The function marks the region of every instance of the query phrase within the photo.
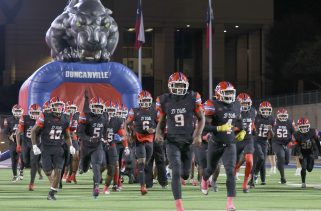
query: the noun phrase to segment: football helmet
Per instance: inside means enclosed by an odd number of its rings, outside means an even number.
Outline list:
[[[58,114],[60,114],[64,112],[65,107],[65,103],[58,97],[54,97],[50,99],[50,106],[51,112]]]
[[[23,113],[23,109],[20,105],[16,104],[12,107],[12,113],[15,118],[20,118]]]
[[[170,93],[174,94],[175,95],[185,95],[187,92],[189,87],[189,83],[187,78],[183,73],[179,72],[175,72],[169,77],[168,82],[168,86]]]
[[[208,116],[213,115],[215,111],[214,105],[212,100],[208,100],[203,104],[205,115]]]
[[[259,111],[262,116],[266,118],[272,115],[272,107],[271,103],[267,101],[262,101],[264,102],[260,103],[259,107]]]
[[[224,102],[229,104],[235,102],[236,95],[236,91],[234,87],[231,83],[224,81],[218,84],[215,89],[215,96],[217,100]]]
[[[72,101],[67,101],[66,106],[66,112],[67,114],[71,115],[75,114],[78,110],[78,108],[76,104]]]
[[[237,99],[240,103],[241,107],[241,111],[246,112],[250,110],[252,105],[252,101],[250,96],[246,93],[240,93],[237,97]]]
[[[148,91],[144,90],[140,92],[138,96],[138,103],[141,109],[142,108],[147,108],[151,107],[153,100],[152,96]]]
[[[111,100],[107,100],[105,104],[105,110],[108,114],[109,117],[114,117],[116,116],[117,108],[115,103]]]
[[[301,133],[305,133],[309,132],[310,128],[310,124],[308,119],[306,118],[302,118],[304,117],[300,118],[299,118],[297,122],[298,129]]]
[[[284,108],[279,108],[277,111],[277,119],[282,122],[284,122],[288,120],[288,113],[286,109]]]
[[[41,113],[41,111],[42,113],[41,108],[39,104],[33,104],[29,106],[29,112],[28,112],[31,119],[37,119]]]
[[[115,116],[119,118],[121,118],[122,112],[122,105],[120,103],[116,103],[115,105],[116,109],[116,113]]]
[[[105,106],[102,99],[98,97],[94,97],[90,100],[89,105],[90,110],[93,114],[100,115],[98,114],[103,114],[104,110],[105,110]]]
[[[43,112],[50,112],[51,108],[50,107],[50,101],[48,100],[49,101],[45,101],[45,103],[43,105],[43,110],[42,108]]]
[[[125,119],[127,118],[128,114],[128,108],[124,105],[122,105],[122,116],[121,117]]]

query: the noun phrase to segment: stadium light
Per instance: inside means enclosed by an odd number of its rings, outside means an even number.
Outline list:
[[[188,28],[191,26],[189,24],[185,26]]]
[[[135,31],[135,28],[129,28],[128,31],[131,32]]]
[[[228,32],[226,31],[228,30],[224,30],[224,33]]]
[[[239,26],[237,25],[235,25],[235,28],[239,28]]]

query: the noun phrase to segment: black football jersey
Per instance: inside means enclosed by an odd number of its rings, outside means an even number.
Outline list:
[[[43,117],[44,117],[42,130],[41,133],[41,142],[43,146],[60,146],[64,144],[65,142],[65,132],[69,126],[70,121],[69,120],[69,116],[62,114],[60,118],[59,118],[55,116],[51,113],[45,113]]]
[[[267,140],[268,135],[268,131],[273,127],[275,120],[272,116],[270,116],[266,118],[262,117],[261,115],[257,115],[255,119],[256,136],[256,140]]]
[[[108,142],[108,143],[112,143],[114,140],[114,134],[115,134],[122,128],[123,124],[123,119],[116,117],[112,117],[109,121],[106,127],[106,138]]]
[[[212,116],[212,125],[215,126],[220,126],[229,123],[235,126],[236,125],[240,122],[241,115],[240,106],[239,102],[236,101],[232,103],[228,104],[214,99],[213,102],[215,111],[213,115]],[[222,143],[227,144],[233,143],[235,140],[235,135],[234,131],[230,131],[228,132],[217,132],[213,133],[213,139],[214,141]]]
[[[23,118],[23,129],[24,127],[23,136],[23,141],[30,142],[31,142],[31,131],[35,124],[36,124],[36,120],[32,119],[31,119],[29,115],[24,115]]]
[[[292,140],[292,136],[294,132],[293,121],[289,120],[285,121],[279,121],[277,118],[272,129],[274,135],[272,141],[273,141],[280,144],[287,144]]]
[[[242,124],[241,128],[246,131],[246,135],[244,139],[245,140],[252,139],[253,135],[253,128],[256,115],[257,112],[256,111],[254,107],[250,107],[252,108],[250,110],[245,112],[241,111],[241,120]]]
[[[80,138],[85,139],[84,145],[88,147],[96,147],[100,145],[101,143],[100,141],[95,143],[91,143],[90,141],[90,137],[95,138],[105,138],[107,122],[108,122],[104,115],[95,115],[91,113],[87,113],[89,114],[85,114],[85,123],[81,123],[84,127],[80,127],[78,131]],[[81,116],[80,119],[82,118]]]
[[[171,94],[167,94],[169,93],[164,94],[159,97],[161,109],[166,115],[167,134],[166,135],[168,139],[178,137],[183,137],[189,142],[191,142],[194,129],[193,125],[194,117],[194,111],[196,108],[196,93],[192,91],[183,96],[178,96]]]
[[[13,116],[8,117],[5,121],[7,122],[3,123],[6,125],[4,130],[4,134],[8,135],[9,137],[12,134],[14,134],[14,136],[13,136],[16,143],[16,135],[15,135],[17,130],[18,128],[19,123],[19,119],[17,119]],[[10,142],[11,144],[11,141]]]
[[[157,112],[156,110],[153,106],[147,109],[139,108],[135,108],[133,109],[134,115],[134,129],[137,133],[142,134],[150,134],[146,131],[150,128],[151,128],[155,129],[157,125]]]
[[[296,131],[294,134],[294,138],[298,143],[298,147],[299,145],[302,154],[311,154],[317,149],[317,145],[314,146],[313,142],[315,137],[316,137],[316,130],[312,128],[310,128],[310,130],[306,133],[301,133],[300,131]]]

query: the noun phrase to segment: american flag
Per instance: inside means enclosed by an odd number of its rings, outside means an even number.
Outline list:
[[[144,42],[145,44],[145,40],[144,27],[143,18],[142,5],[141,0],[138,0],[137,4],[136,21],[135,27],[136,37],[135,47],[137,50],[141,47]]]
[[[211,36],[210,34],[212,26],[214,21],[214,17],[211,3],[211,0],[209,0],[209,3],[206,15],[206,48],[209,48],[210,42],[210,36]]]

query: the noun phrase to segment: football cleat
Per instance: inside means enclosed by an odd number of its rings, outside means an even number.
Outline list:
[[[301,188],[306,188],[306,183],[302,183]]]
[[[66,183],[71,183],[73,180],[74,184],[77,184],[76,176],[73,172],[73,174],[69,176],[66,180]]]
[[[208,195],[208,182],[204,180],[203,176],[202,178],[201,183],[201,191],[204,195]]]
[[[115,192],[120,192],[120,190],[118,186],[119,185],[113,185],[112,190]]]
[[[261,182],[261,185],[266,185],[266,182]]]
[[[194,186],[198,186],[198,181],[194,179],[191,179],[190,182],[191,185]]]
[[[249,193],[249,188],[247,187],[248,188],[243,188],[243,193]]]
[[[297,168],[295,174],[293,175],[298,176],[302,175],[301,174],[301,172],[302,168]]]
[[[55,193],[57,193],[57,191],[51,190],[50,190],[47,197],[47,200],[56,200]]]
[[[105,185],[103,191],[105,195],[109,195],[110,193],[110,192],[107,185]]]
[[[218,192],[219,190],[217,184],[213,179],[211,183],[211,184],[213,192]]]
[[[286,184],[287,182],[285,178],[281,178],[280,182],[282,183],[280,184]]]
[[[99,186],[95,186],[93,189],[93,196],[95,199],[99,196],[100,190],[99,191]]]
[[[66,171],[63,175],[62,180],[62,181],[66,181],[67,183],[67,178],[68,176]]]
[[[148,192],[146,188],[146,185],[142,185],[140,190],[141,194],[142,195],[146,195]]]
[[[34,184],[30,183],[28,186],[28,190],[30,191],[34,191]]]
[[[12,181],[13,182],[15,182],[19,180],[20,179],[16,176],[13,176]]]

